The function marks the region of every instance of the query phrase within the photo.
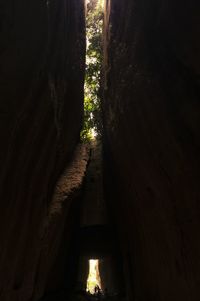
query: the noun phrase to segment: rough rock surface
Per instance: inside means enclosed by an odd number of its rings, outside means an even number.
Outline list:
[[[95,140],[90,142],[90,159],[88,163],[86,179],[85,178],[84,189],[82,204],[81,221],[81,227],[84,227],[98,225],[103,225],[108,223],[105,203],[103,195],[103,181],[102,158],[102,148],[101,141]]]
[[[56,251],[59,246],[62,236],[62,226],[66,221],[68,206],[64,206],[60,213],[60,218],[48,220],[49,209],[52,205],[52,198],[56,183],[61,174],[73,157],[74,150],[79,140],[79,136],[82,120],[85,43],[84,30],[84,0],[49,1],[33,0],[34,1],[2,0],[0,4],[0,130],[1,151],[0,156],[0,301],[19,301],[38,300],[43,293],[47,280],[47,273],[55,261]],[[53,227],[52,236],[44,240],[44,225],[48,221],[46,231],[49,227]],[[45,259],[49,259],[44,263],[44,247],[46,248]],[[42,272],[42,281],[40,278]]]
[[[104,124],[104,135],[105,165],[107,177],[107,197],[110,210],[118,227],[124,259],[125,278],[129,295],[129,300],[196,301],[200,299],[200,241],[199,237],[200,225],[200,156],[199,152],[200,130],[200,88],[199,84],[200,64],[200,27],[199,16],[200,6],[199,1],[193,0],[186,2],[170,0],[156,1],[142,0],[108,0],[106,4],[107,8],[105,34],[105,61]]]

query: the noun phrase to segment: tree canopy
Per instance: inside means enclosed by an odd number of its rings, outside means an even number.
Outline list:
[[[102,122],[101,121],[100,96],[100,83],[101,77],[102,55],[102,39],[103,17],[103,13],[102,8],[98,0],[90,0],[87,4],[86,27],[86,37],[87,41],[86,58],[85,90],[84,103],[84,126],[80,137],[84,140],[89,140],[95,135],[100,135],[101,131]]]

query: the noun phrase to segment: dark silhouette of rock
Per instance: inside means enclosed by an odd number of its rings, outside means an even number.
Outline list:
[[[19,301],[38,300],[43,294],[48,284],[53,269],[58,263],[57,257],[62,240],[68,239],[71,229],[67,228],[69,207],[73,199],[72,193],[79,189],[86,167],[85,160],[87,156],[81,149],[74,152],[79,142],[79,137],[82,121],[85,42],[84,31],[84,4],[82,0],[54,1],[43,1],[39,0],[23,1],[6,1],[2,0],[0,4],[0,132],[1,147],[0,160],[0,301]],[[68,175],[68,187],[63,187],[58,195],[54,195],[56,184],[63,172]],[[68,173],[68,168],[79,155],[80,165],[75,172],[79,176],[78,180]],[[60,276],[56,275],[54,283],[56,288]]]
[[[173,300],[200,300],[200,242],[199,237],[200,225],[199,212],[200,191],[199,187],[200,171],[199,139],[200,135],[200,89],[199,84],[200,62],[200,24],[199,19],[200,5],[198,1],[183,2],[170,0],[168,1],[112,0],[107,2],[105,38],[104,95],[103,113],[104,117],[104,155],[107,180],[107,199],[117,227],[120,233],[121,247],[124,258],[125,279],[129,300]]]

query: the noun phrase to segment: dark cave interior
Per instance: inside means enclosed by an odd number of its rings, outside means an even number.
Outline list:
[[[101,141],[86,143],[80,139],[84,116],[84,85],[86,65],[86,0],[0,0],[0,143],[0,301],[74,301],[78,300],[153,301],[200,301],[200,154],[199,150],[200,136],[200,2],[196,0],[185,2],[178,0],[105,0],[102,44],[101,91],[102,134]],[[99,259],[98,267],[103,294],[97,288],[96,295],[84,294],[82,289],[87,285],[90,259]]]

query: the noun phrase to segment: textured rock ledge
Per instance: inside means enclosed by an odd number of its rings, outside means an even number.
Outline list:
[[[70,164],[64,171],[57,183],[52,201],[49,206],[47,218],[45,220],[43,230],[39,267],[39,271],[37,279],[38,288],[36,284],[36,290],[34,293],[34,300],[38,300],[42,296],[44,291],[40,289],[48,286],[48,278],[58,279],[61,278],[60,282],[63,282],[61,270],[56,276],[54,270],[56,265],[65,265],[67,254],[70,247],[70,240],[73,230],[70,221],[71,218],[76,221],[76,215],[70,217],[71,211],[71,207],[75,205],[74,202],[80,202],[81,190],[86,171],[89,158],[89,146],[81,144],[77,147]],[[63,256],[63,258],[58,255],[59,250],[62,249],[63,241],[64,243],[66,252]],[[60,289],[56,287],[56,280],[53,280],[54,284],[50,285],[52,291],[55,286],[55,289]],[[82,204],[77,204],[78,206]]]
[[[68,201],[69,198],[72,197],[73,193],[77,192],[80,188],[82,184],[85,175],[88,162],[89,158],[89,146],[88,146],[84,144],[80,144],[77,148],[73,157],[73,159],[70,164],[64,172],[60,178],[56,186],[52,201],[50,205],[48,217],[49,222],[50,222],[52,218],[61,213],[62,209],[63,203]]]

